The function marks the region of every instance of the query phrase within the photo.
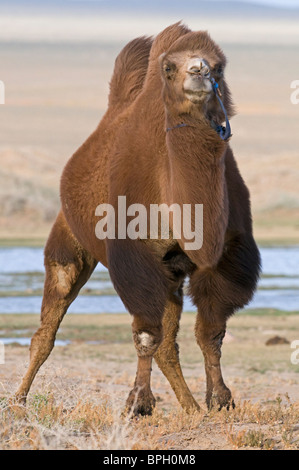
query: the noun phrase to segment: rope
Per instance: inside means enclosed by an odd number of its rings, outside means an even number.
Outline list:
[[[232,135],[231,133],[231,129],[227,114],[225,108],[219,95],[219,86],[217,82],[216,82],[214,78],[211,78],[210,80],[212,84],[213,90],[224,114],[226,123],[226,127],[219,125],[216,128],[216,130],[222,140],[226,141]]]

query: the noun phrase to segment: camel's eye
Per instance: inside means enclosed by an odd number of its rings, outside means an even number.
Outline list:
[[[223,71],[223,66],[220,64],[216,66],[214,70],[215,70],[215,74],[219,77],[222,77],[223,75],[224,69]]]
[[[176,68],[175,64],[168,62],[166,62],[163,67],[163,69],[167,78],[170,79],[172,78],[176,70]]]
[[[164,66],[165,73],[166,72],[171,72],[174,68],[175,67],[174,64],[168,63],[167,62]]]

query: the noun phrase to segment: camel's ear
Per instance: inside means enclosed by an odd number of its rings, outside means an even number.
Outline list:
[[[160,64],[161,64],[163,59],[166,55],[166,52],[162,52],[164,53],[161,53],[158,59]]]
[[[166,55],[166,52],[162,53],[158,58],[158,61],[161,69],[162,71],[163,60]]]

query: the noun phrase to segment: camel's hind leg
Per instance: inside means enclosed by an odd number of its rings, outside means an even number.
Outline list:
[[[93,271],[97,263],[79,244],[70,231],[61,212],[54,225],[48,240],[45,250],[45,259],[46,277],[45,281],[41,315],[41,324],[39,328],[32,338],[30,349],[30,363],[27,371],[15,396],[16,400],[20,402],[25,402],[28,392],[36,374],[51,352],[53,348],[57,331],[62,320],[69,306],[78,294],[80,289],[86,282]]]
[[[177,295],[172,295],[166,305],[163,317],[163,340],[154,357],[159,367],[168,380],[179,402],[184,409],[189,412],[195,409],[199,409],[199,406],[193,397],[187,385],[183,376],[179,360],[179,350],[176,341],[177,334],[179,330],[179,325],[182,309],[182,287],[177,291]]]

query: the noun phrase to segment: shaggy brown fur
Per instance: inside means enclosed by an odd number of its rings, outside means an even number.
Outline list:
[[[225,331],[227,318],[251,299],[259,274],[259,254],[252,236],[249,194],[240,174],[228,143],[222,141],[210,123],[222,124],[224,117],[213,93],[202,93],[202,87],[209,87],[200,69],[204,63],[219,85],[228,114],[233,114],[229,90],[223,76],[226,61],[222,51],[205,32],[193,32],[179,23],[168,27],[154,39],[140,38],[128,44],[117,58],[111,84],[108,111],[95,131],[71,158],[64,170],[61,181],[62,209],[54,225],[45,250],[46,277],[40,329],[32,337],[30,366],[17,393],[18,400],[25,400],[34,376],[52,350],[56,333],[63,316],[99,261],[107,266],[114,286],[133,318],[132,331],[138,357],[138,364],[135,385],[127,400],[127,408],[138,414],[150,414],[155,403],[150,387],[151,362],[153,357],[169,381],[181,405],[187,410],[198,407],[183,378],[176,341],[183,301],[182,285],[186,275],[190,277],[190,293],[198,310],[195,333],[204,356],[207,379],[207,403],[210,407],[214,400],[221,406],[230,406],[231,395],[222,378],[220,364],[221,346]],[[135,203],[144,204],[148,210],[151,204],[204,204],[204,236],[202,248],[198,250],[184,250],[184,239],[174,240],[171,230],[169,240],[135,240],[127,239],[99,240],[95,234],[95,208],[102,203],[111,203],[116,209],[118,195],[126,195],[128,205]],[[192,69],[192,61],[199,65]],[[184,127],[175,127],[183,121]]]

